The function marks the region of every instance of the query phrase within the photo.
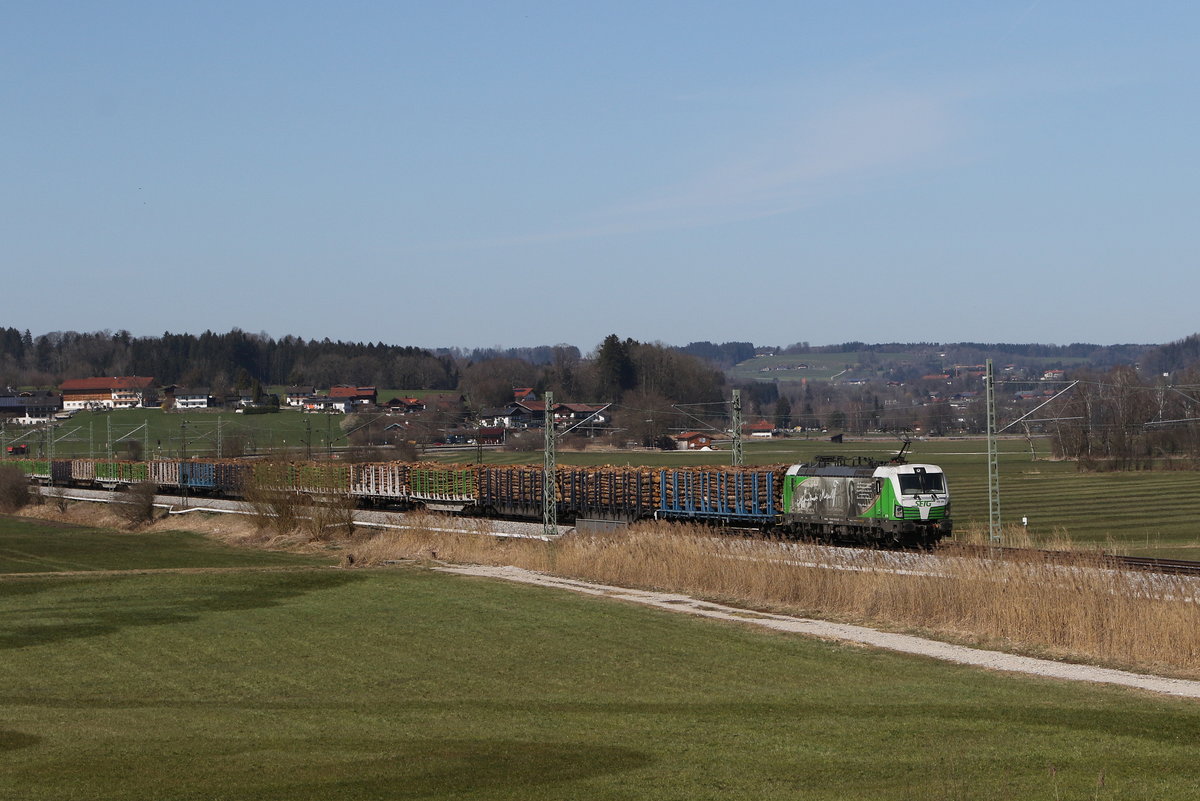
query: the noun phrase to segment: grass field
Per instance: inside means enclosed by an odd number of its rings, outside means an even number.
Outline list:
[[[760,381],[799,382],[803,380],[816,381],[828,381],[848,370],[857,376],[864,371],[859,367],[870,354],[855,352],[839,352],[835,353],[817,353],[786,355],[759,356],[735,365],[731,371],[733,379],[739,381]],[[905,356],[895,355],[895,361],[905,360]],[[862,374],[874,374],[876,370],[872,369]]]
[[[883,375],[893,367],[917,368],[934,372],[951,369],[956,364],[953,360],[942,357],[938,351],[927,348],[898,352],[850,351],[757,356],[734,366],[729,373],[735,381],[778,381],[782,383],[805,381],[828,381],[837,378],[866,378]],[[1013,358],[1024,368],[1037,369],[1048,366],[1069,366],[1087,363],[1085,359],[1076,357],[1044,357],[1022,356]]]
[[[261,571],[255,555],[161,535],[144,543],[150,563],[188,568],[172,573],[22,577],[12,561],[0,581],[0,798],[5,799],[530,799],[1192,799],[1200,788],[1196,737],[1200,705],[1109,688],[1027,679],[693,619],[555,591],[440,575],[422,569]],[[7,520],[0,524],[0,549],[80,571],[108,548],[100,538],[92,549],[79,541],[68,561],[51,552],[56,537],[140,537],[70,530]],[[204,563],[227,568],[245,557],[245,572],[203,572]]]
[[[234,438],[241,439],[248,454],[289,453],[292,458],[303,458],[310,448],[316,454],[323,453],[331,440],[335,446],[346,446],[340,424],[345,418],[339,415],[307,415],[291,409],[269,414],[246,415],[227,410],[197,410],[165,412],[159,409],[132,409],[107,412],[82,411],[55,427],[53,450],[56,457],[107,457],[110,431],[115,455],[120,456],[125,440],[134,439],[143,443],[145,458],[174,458],[181,454],[215,456],[219,442],[227,447]],[[29,443],[31,453],[42,453],[46,450],[44,434],[36,433],[15,440],[14,430],[9,429],[8,440]]]
[[[132,533],[39,521],[34,519],[20,520],[0,517],[0,574],[15,574],[109,570],[148,570],[204,568],[295,566],[326,564],[331,560],[262,550],[230,549],[198,534],[182,532],[163,533]]]

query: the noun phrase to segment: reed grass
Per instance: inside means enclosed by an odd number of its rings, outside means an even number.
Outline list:
[[[516,566],[561,576],[639,588],[676,592],[753,608],[922,633],[957,642],[1000,648],[1017,652],[1188,677],[1200,677],[1200,613],[1196,582],[1185,577],[1153,576],[1124,569],[1095,549],[1060,555],[1052,564],[1040,559],[1004,558],[954,547],[925,556],[719,536],[704,528],[656,524],[637,525],[617,534],[565,536],[554,542],[481,536],[479,532],[447,532],[447,523],[432,516],[406,530],[391,530],[359,540],[352,547],[359,565],[401,559]]]

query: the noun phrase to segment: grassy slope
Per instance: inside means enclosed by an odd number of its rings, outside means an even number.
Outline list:
[[[0,799],[591,798],[599,799],[860,798],[1193,798],[1200,787],[1195,741],[1200,705],[1105,688],[1024,679],[703,621],[547,590],[396,568],[388,571],[146,575],[0,580]]]
[[[31,519],[0,516],[0,574],[103,570],[131,570],[208,567],[212,568],[235,567],[296,566],[329,563],[329,559],[255,550],[235,550],[220,546],[200,535],[182,532],[136,534],[79,527],[68,527]]]

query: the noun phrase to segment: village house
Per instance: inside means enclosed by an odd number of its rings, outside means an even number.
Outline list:
[[[285,404],[289,406],[302,407],[306,399],[316,394],[316,387],[311,386],[298,386],[288,387],[285,392]]]
[[[103,377],[66,380],[60,385],[64,410],[102,409],[117,409],[156,406],[158,399],[153,387],[154,379],[150,377],[126,376],[124,377]]]
[[[714,440],[712,433],[690,431],[675,436],[674,438],[677,444],[677,448],[683,450],[700,450],[712,447]]]
[[[0,421],[26,425],[37,425],[49,420],[62,410],[62,396],[46,391],[14,392],[10,390],[0,394]]]
[[[561,403],[555,405],[553,411],[553,418],[557,427],[571,429],[576,433],[592,436],[596,436],[602,429],[606,429],[609,423],[608,409],[611,404],[598,405],[574,403]]]
[[[478,428],[451,429],[446,432],[444,442],[448,445],[503,445],[505,429],[494,427],[480,427]]]
[[[513,418],[513,414],[517,411],[519,404],[513,403],[503,407],[495,407],[482,409],[479,413],[479,424],[485,427],[514,428]]]
[[[538,428],[545,426],[546,406],[545,401],[532,401],[512,402],[504,407],[485,409],[479,413],[479,421],[481,426],[511,429]],[[607,412],[610,404],[597,405],[573,403],[556,403],[552,408],[552,418],[556,427],[563,428],[578,426],[575,430],[581,433],[595,433],[597,429],[606,427],[610,421]]]
[[[357,408],[377,406],[377,391],[375,386],[369,386],[336,385],[330,388],[328,398],[340,398],[349,400],[352,406]]]
[[[302,406],[302,411],[306,413],[333,413],[348,414],[353,411],[354,405],[352,399],[345,397],[336,397],[315,395],[305,399]]]
[[[765,420],[762,420],[742,426],[742,431],[744,435],[748,435],[752,437],[768,438],[773,436],[775,428],[774,424]]]
[[[383,404],[383,408],[391,412],[402,414],[411,414],[421,412],[426,410],[426,404],[420,399],[413,397],[393,397]]]
[[[523,401],[512,405],[509,416],[510,422],[509,428],[520,428],[543,427],[545,422],[546,406],[545,401]]]
[[[163,408],[173,408],[179,410],[199,409],[208,408],[214,405],[214,400],[208,388],[193,388],[171,385],[163,388]]]

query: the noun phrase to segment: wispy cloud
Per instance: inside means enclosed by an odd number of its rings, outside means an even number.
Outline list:
[[[892,93],[821,108],[802,109],[786,123],[744,141],[740,150],[715,157],[710,165],[698,169],[694,175],[656,193],[596,212],[578,225],[485,243],[489,245],[530,244],[714,225],[790,213],[863,188],[871,180],[931,163],[953,138],[955,126],[944,99],[930,95]]]

